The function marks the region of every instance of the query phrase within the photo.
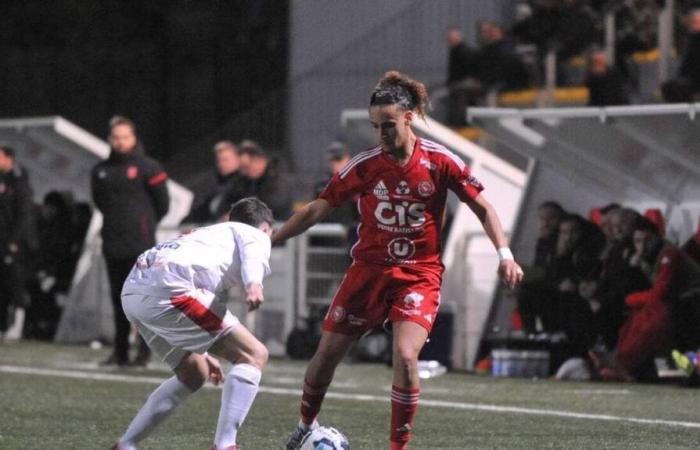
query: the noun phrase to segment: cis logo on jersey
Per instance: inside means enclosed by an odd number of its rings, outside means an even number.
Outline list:
[[[388,252],[391,257],[395,260],[402,261],[410,258],[414,255],[415,251],[415,245],[411,239],[404,237],[400,237],[394,239],[389,242],[388,246]]]
[[[134,179],[137,177],[138,173],[138,167],[136,166],[129,166],[126,173],[128,179]]]
[[[410,194],[410,188],[408,183],[404,180],[400,181],[395,190],[395,193],[399,195],[406,195]]]
[[[429,181],[423,181],[419,183],[418,188],[418,194],[424,197],[428,197],[432,195],[435,191],[435,187],[432,181],[427,180]]]

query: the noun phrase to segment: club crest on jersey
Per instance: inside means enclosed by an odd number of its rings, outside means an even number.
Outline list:
[[[389,191],[382,179],[380,180],[375,187],[373,191],[373,194],[379,199],[384,200],[388,200],[389,198]]]
[[[423,181],[419,183],[418,188],[418,194],[424,197],[428,197],[432,195],[435,191],[435,187],[432,181]]]
[[[416,310],[420,309],[421,304],[424,299],[424,295],[414,291],[409,293],[404,297],[403,301],[406,308],[412,310]]]
[[[399,195],[406,195],[410,194],[410,189],[409,185],[406,181],[402,180],[403,181],[400,181],[395,190],[395,193]]]
[[[415,251],[415,245],[411,239],[404,237],[400,237],[394,239],[390,241],[387,247],[388,248],[388,252],[392,259],[398,261],[404,261],[410,258],[414,255]]]
[[[130,179],[135,179],[138,174],[138,167],[136,166],[129,166],[127,169],[127,178]]]
[[[342,322],[345,319],[346,315],[346,309],[340,306],[334,306],[331,310],[329,315],[332,321],[338,323]]]

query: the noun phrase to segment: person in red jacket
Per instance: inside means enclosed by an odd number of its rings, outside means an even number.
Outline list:
[[[643,221],[635,229],[633,236],[635,253],[630,257],[630,265],[639,269],[649,278],[651,285],[649,289],[628,294],[625,301],[630,310],[630,314],[620,331],[616,349],[616,369],[602,369],[601,374],[604,379],[624,380],[646,379],[648,365],[657,354],[667,353],[672,343],[671,305],[677,294],[678,279],[680,275],[680,254],[677,248],[663,241],[654,225],[647,221]]]

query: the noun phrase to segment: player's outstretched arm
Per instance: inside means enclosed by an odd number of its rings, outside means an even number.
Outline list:
[[[315,224],[328,214],[333,208],[326,200],[319,198],[304,206],[301,210],[297,212],[289,219],[277,230],[273,234],[271,239],[273,245],[284,241],[302,233]]]
[[[523,272],[521,268],[514,260],[512,253],[509,248],[507,240],[500,221],[494,208],[482,195],[478,195],[477,197],[466,203],[481,222],[484,230],[498,252],[500,260],[498,271],[500,278],[511,288],[521,282],[523,276]]]

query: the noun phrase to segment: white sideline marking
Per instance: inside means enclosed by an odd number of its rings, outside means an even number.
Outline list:
[[[440,407],[451,409],[511,413],[593,420],[611,421],[650,425],[663,425],[667,426],[700,429],[700,422],[693,422],[653,419],[649,419],[601,414],[581,413],[566,411],[538,409],[510,406],[468,403],[435,400],[421,399],[419,405],[424,406]],[[159,384],[163,382],[163,377],[128,376],[117,374],[86,372],[4,365],[0,365],[0,372],[18,374],[52,376],[67,378],[136,383]],[[385,403],[389,401],[389,397],[363,394],[352,394],[329,392],[325,397],[339,399]],[[264,393],[299,397],[302,390],[261,386],[259,391]],[[217,388],[208,384],[204,387]]]

